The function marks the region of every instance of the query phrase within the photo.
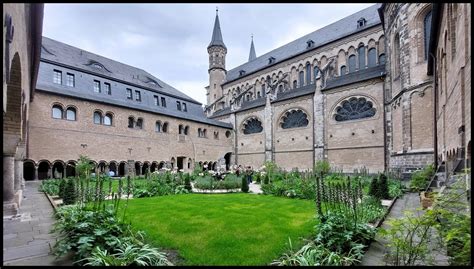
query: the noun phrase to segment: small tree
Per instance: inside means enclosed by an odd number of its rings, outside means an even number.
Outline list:
[[[320,160],[316,162],[314,169],[314,173],[317,175],[322,175],[323,178],[328,174],[331,168],[329,162],[326,160]]]
[[[248,184],[247,179],[244,175],[242,178],[242,184],[241,191],[245,193],[248,193],[249,192],[249,188]]]
[[[383,199],[390,199],[389,191],[388,190],[388,185],[387,178],[383,173],[381,174],[380,175],[379,182],[378,186],[379,186],[378,192],[379,196],[378,198]]]
[[[66,187],[66,181],[63,177],[63,179],[60,179],[59,188],[58,196],[62,199],[64,199]]]
[[[192,188],[190,180],[190,176],[189,174],[185,174],[184,177],[185,189],[189,191],[190,192],[192,192]]]
[[[378,182],[377,177],[373,177],[371,183],[369,187],[369,191],[368,194],[372,196],[377,198],[379,197],[378,192]]]
[[[73,179],[69,179],[66,183],[65,191],[64,195],[63,202],[65,205],[74,204],[77,198],[75,183]]]

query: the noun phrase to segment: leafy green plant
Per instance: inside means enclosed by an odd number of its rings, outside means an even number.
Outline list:
[[[77,196],[74,179],[70,179],[66,181],[66,184],[64,192],[63,203],[66,205],[74,204],[76,202]]]
[[[410,189],[416,192],[426,189],[427,186],[431,178],[434,174],[434,167],[431,163],[431,165],[428,165],[421,170],[419,170],[415,172],[411,175],[410,185]]]
[[[59,179],[58,194],[61,199],[64,199],[66,190],[66,186],[67,184],[66,179]]]
[[[387,176],[385,174],[381,173],[379,177],[379,181],[378,182],[379,186],[378,193],[380,199],[390,199]]]
[[[326,160],[321,160],[317,161],[313,170],[315,174],[319,174],[318,175],[322,173],[323,177],[328,174],[331,168],[329,162]]]
[[[373,177],[371,182],[370,185],[368,195],[370,195],[374,197],[378,198],[380,197],[379,192],[379,183],[377,177]]]
[[[59,186],[63,179],[51,179],[47,180],[43,180],[38,190],[46,193],[49,195],[54,196],[59,195],[60,186],[59,188]]]
[[[242,182],[241,191],[245,193],[248,193],[249,191],[249,187],[246,177],[242,177]]]

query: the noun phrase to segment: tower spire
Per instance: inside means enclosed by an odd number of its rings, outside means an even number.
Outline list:
[[[225,44],[224,44],[220,27],[219,19],[218,14],[218,7],[216,7],[216,15],[213,32],[211,41],[208,47],[208,48],[212,46],[220,46],[226,48]]]
[[[251,36],[251,45],[250,50],[248,62],[249,60],[249,62],[255,59],[256,59],[256,55],[253,41],[253,33]]]

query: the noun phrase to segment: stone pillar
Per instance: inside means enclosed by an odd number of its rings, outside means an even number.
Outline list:
[[[38,175],[38,171],[39,165],[35,165],[34,168],[34,180],[39,180]]]
[[[274,160],[273,155],[273,138],[272,117],[273,111],[270,100],[270,95],[266,95],[266,103],[264,111],[264,122],[265,144],[265,161],[272,161]]]
[[[52,167],[50,166],[49,165],[47,175],[47,179],[51,179],[52,177]]]
[[[313,120],[313,128],[314,132],[313,134],[314,158],[314,162],[321,160],[327,159],[327,154],[324,150],[325,147],[324,142],[325,129],[324,122],[324,96],[321,92],[320,85],[321,82],[315,85],[316,87],[313,102],[313,111],[314,115]]]
[[[128,172],[127,176],[129,175],[130,177],[134,177],[136,173],[135,172],[135,164],[134,160],[128,160],[128,165],[127,163],[128,167]]]
[[[67,164],[65,164],[67,163],[63,164],[63,170],[61,178],[66,178],[66,174]]]
[[[110,171],[109,166],[110,165],[105,165],[105,173],[108,177]]]
[[[14,169],[15,167],[14,174],[14,191],[22,189],[21,187],[23,179],[23,161],[21,160],[14,160]]]
[[[15,161],[13,156],[4,156],[3,159],[3,199],[4,203],[6,202],[10,202],[13,200],[15,191],[14,185],[15,186],[14,178],[15,174]]]

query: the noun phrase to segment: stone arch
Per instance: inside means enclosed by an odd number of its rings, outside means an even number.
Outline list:
[[[118,168],[117,162],[113,160],[109,162],[109,172],[113,172],[113,176],[117,176]]]
[[[98,168],[97,166],[98,170],[97,168],[99,174],[105,173],[106,172],[106,168],[108,165],[106,161],[104,160],[100,160],[98,164]]]
[[[33,160],[27,159],[23,161],[23,176],[26,181],[28,181],[35,180],[35,169],[36,171],[35,163]]]
[[[242,133],[247,134],[259,133],[263,131],[263,125],[262,120],[261,120],[256,116],[250,116],[243,120],[240,128],[242,132]]]
[[[337,102],[335,102],[330,111],[331,111],[330,117],[333,122],[340,122],[358,120],[365,120],[371,118],[376,118],[381,113],[377,113],[380,109],[378,102],[375,101],[375,99],[367,95],[361,94],[353,94],[353,95],[340,98]],[[357,108],[357,113],[351,114],[353,113],[348,114],[344,112],[348,109],[344,109],[346,105],[350,105],[352,109]],[[353,103],[356,101],[360,102],[357,104]]]
[[[202,163],[203,171],[208,171],[209,169],[208,162],[206,161]]]
[[[304,127],[308,126],[310,121],[309,114],[304,109],[297,107],[293,108],[291,108],[281,113],[279,117],[278,124],[278,128],[286,129],[293,128]],[[303,117],[301,118],[299,117],[302,113]],[[296,115],[296,118],[293,116]]]
[[[65,161],[60,160],[56,160],[53,162],[52,169],[52,177],[55,178],[64,178],[65,174],[64,167],[66,166],[64,162]]]
[[[38,179],[41,180],[45,179],[50,178],[49,171],[51,167],[51,163],[49,161],[45,160],[40,160],[38,163]]]
[[[150,165],[149,161],[145,161],[143,164],[142,169],[142,175],[146,175],[149,171]]]
[[[90,173],[94,173],[97,174],[97,170],[96,172],[98,165],[98,163],[96,161],[92,160],[88,163],[91,164],[91,169]]]
[[[72,160],[69,160],[66,164],[66,171],[65,173],[66,177],[75,177],[76,175],[75,167],[76,165],[76,161]]]
[[[369,39],[367,47],[368,49],[372,48],[376,48],[376,41],[372,38],[370,39]]]
[[[24,130],[22,130],[22,110],[21,112],[22,104],[22,87],[24,87],[22,83],[21,60],[18,52],[16,52],[11,62],[10,67],[8,80],[6,86],[7,90],[6,101],[6,111],[3,116],[3,146],[4,154],[14,155],[18,144],[22,139]]]
[[[162,169],[167,166],[165,165],[167,164],[163,161],[160,161],[162,162],[159,162],[158,166],[158,170]]]
[[[157,161],[153,161],[151,164],[150,168],[150,172],[154,172],[157,171],[158,163]]]
[[[141,175],[141,167],[142,163],[140,161],[136,161],[134,165],[135,171],[135,175]]]
[[[416,37],[414,41],[415,43],[417,56],[416,57],[417,62],[421,62],[425,61],[424,56],[425,58],[425,43],[424,45],[425,39],[425,31],[424,27],[425,17],[432,11],[432,7],[431,3],[425,3],[423,7],[420,8],[418,12],[415,16],[414,18],[415,24],[415,35]]]
[[[426,148],[430,148],[432,143],[431,139],[427,138],[432,136],[431,135],[433,131],[433,126],[432,121],[425,120],[433,115],[432,92],[433,88],[431,85],[420,89],[415,90],[409,93],[408,99],[409,107],[408,112],[409,124],[408,128],[407,133],[409,133],[409,139],[408,143],[410,147],[415,149]],[[422,137],[417,134],[425,133],[430,135]]]
[[[346,52],[342,49],[340,50],[339,51],[337,57],[337,61],[339,65],[340,66],[347,65]]]
[[[123,161],[122,160],[119,164],[117,176],[121,177],[125,176],[125,175],[127,172],[127,164],[128,166],[127,162]]]

